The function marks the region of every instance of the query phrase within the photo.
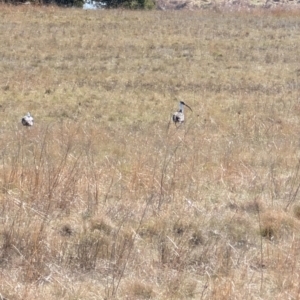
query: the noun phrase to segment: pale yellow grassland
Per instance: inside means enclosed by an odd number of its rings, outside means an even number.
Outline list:
[[[299,114],[300,41],[299,37],[300,13],[296,11],[267,11],[259,10],[235,12],[191,11],[88,11],[50,7],[16,7],[0,5],[0,214],[0,298],[15,299],[299,299],[300,209],[298,189],[300,185]],[[186,123],[177,129],[170,121],[170,115],[175,109],[180,98],[193,108],[193,112],[186,110]],[[36,119],[33,128],[23,128],[19,120],[29,110]]]

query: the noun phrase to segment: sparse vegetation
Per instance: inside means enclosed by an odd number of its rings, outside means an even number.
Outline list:
[[[127,11],[119,10],[97,11],[69,10],[52,7],[0,6],[0,118],[0,299],[209,299],[299,299],[299,249],[300,243],[299,182],[300,134],[299,61],[299,11],[276,10],[228,11]],[[177,129],[169,123],[170,115],[176,108],[180,98],[193,108],[193,112],[186,112],[186,123]],[[23,128],[19,120],[28,110],[36,120],[32,128]]]

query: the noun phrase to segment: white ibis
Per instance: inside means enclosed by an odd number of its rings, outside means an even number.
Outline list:
[[[186,104],[182,101],[180,101],[179,104],[179,110],[173,114],[173,122],[176,124],[174,125],[181,124],[184,122],[184,106],[188,107],[192,112],[192,109]]]
[[[34,120],[30,113],[28,112],[22,119],[21,121],[24,126],[33,126]]]

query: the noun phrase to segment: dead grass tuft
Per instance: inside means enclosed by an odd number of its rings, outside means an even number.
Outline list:
[[[293,209],[294,215],[297,219],[300,219],[300,206],[296,205],[295,205]]]
[[[125,297],[133,299],[150,299],[155,298],[155,294],[152,286],[143,282],[135,281],[127,284],[126,289],[126,295]]]

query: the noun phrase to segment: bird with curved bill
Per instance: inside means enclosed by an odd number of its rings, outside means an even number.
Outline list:
[[[28,127],[33,126],[34,122],[34,120],[30,113],[28,112],[21,120],[23,126],[27,126]]]
[[[175,123],[176,126],[181,124],[183,123],[185,119],[184,114],[184,106],[188,107],[191,111],[192,111],[191,107],[190,107],[182,101],[179,102],[179,107],[178,111],[174,113],[172,118],[174,123]]]

